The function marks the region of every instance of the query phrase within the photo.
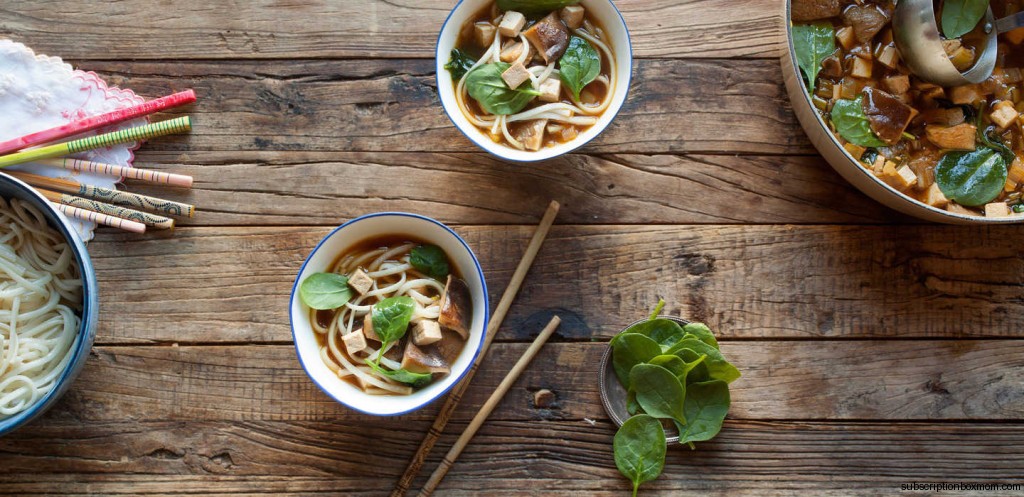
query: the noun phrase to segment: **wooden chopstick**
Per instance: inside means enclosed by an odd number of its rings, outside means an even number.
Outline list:
[[[55,202],[51,202],[55,207],[66,215],[87,221],[94,222],[98,224],[109,226],[135,233],[144,233],[146,230],[146,225],[141,223],[84,209]]]
[[[106,188],[82,184],[71,180],[54,178],[16,171],[6,171],[4,172],[33,186],[84,196],[131,208],[148,210],[170,215],[192,217],[196,208],[191,205],[153,197]]]
[[[132,221],[140,222],[148,226],[158,229],[173,229],[175,221],[170,218],[131,209],[71,195],[35,187],[35,189],[50,201],[100,213]]]
[[[512,368],[489,398],[474,417],[464,432],[456,441],[435,470],[419,493],[417,497],[430,497],[433,492],[443,479],[466,446],[494,409],[549,338],[557,328],[560,322],[560,318],[556,314]]]
[[[391,497],[403,497],[410,486],[445,427],[485,357],[490,346],[521,286],[556,217],[560,206],[557,201],[551,201],[536,230],[499,303],[492,316],[485,334],[485,339],[480,352],[463,379],[451,391],[427,434],[391,493]]]

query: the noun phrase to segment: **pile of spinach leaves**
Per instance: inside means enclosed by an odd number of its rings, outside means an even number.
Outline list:
[[[649,319],[627,328],[612,339],[612,364],[615,374],[628,393],[627,409],[631,416],[618,431],[614,440],[614,454],[616,465],[622,474],[633,482],[633,493],[635,497],[640,484],[657,478],[663,469],[666,450],[666,437],[661,420],[673,423],[679,432],[680,441],[695,449],[694,442],[711,440],[720,430],[731,403],[728,384],[740,377],[738,369],[726,360],[719,350],[718,342],[708,327],[701,323],[692,323],[682,326],[673,320],[657,317],[665,304],[660,300]]]

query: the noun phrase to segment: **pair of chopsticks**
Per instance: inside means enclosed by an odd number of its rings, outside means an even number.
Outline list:
[[[390,497],[403,497],[439,438],[486,355],[537,254],[541,247],[559,210],[559,203],[552,201],[539,224],[488,325],[481,351],[461,382],[452,389],[430,429],[392,492]],[[429,497],[440,483],[470,440],[560,323],[560,318],[556,315],[543,330],[513,367],[449,451],[418,495],[420,497]]]
[[[188,176],[67,158],[60,157],[98,148],[190,131],[192,122],[187,116],[56,144],[30,148],[102,127],[116,124],[196,101],[195,91],[187,90],[134,106],[83,119],[0,143],[0,168],[28,162],[36,162],[76,171],[99,173],[188,188],[194,181]],[[57,179],[25,173],[9,174],[33,186],[66,215],[138,233],[145,232],[147,226],[159,229],[172,229],[175,221],[167,216],[146,213],[135,209],[145,209],[163,214],[192,217],[196,208],[192,205],[78,183],[74,181]]]

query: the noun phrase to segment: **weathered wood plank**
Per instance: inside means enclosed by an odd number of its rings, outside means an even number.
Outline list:
[[[130,190],[159,197],[181,199],[200,206],[198,216],[182,223],[189,225],[264,225],[331,224],[369,212],[400,208],[471,224],[533,223],[539,207],[556,198],[562,205],[559,222],[579,224],[818,223],[904,223],[908,219],[857,192],[819,157],[627,155],[572,155],[560,157],[538,167],[509,164],[486,154],[275,152],[227,153],[202,154],[206,165],[161,163],[157,168],[196,176],[197,182],[189,192],[129,180]],[[145,167],[154,154],[142,152],[137,164]],[[230,162],[218,165],[216,158],[224,158]]]
[[[142,423],[36,424],[0,441],[0,495],[77,494],[84,485],[95,493],[269,493],[285,495],[319,491],[348,495],[380,495],[387,491],[414,447],[429,422],[391,422],[384,420],[370,424],[338,422]],[[644,487],[644,496],[696,490],[703,495],[778,495],[813,488],[814,495],[865,495],[898,493],[900,483],[937,481],[1012,482],[1019,480],[1024,456],[1024,426],[1017,424],[965,424],[956,426],[914,423],[864,424],[729,421],[714,442],[701,444],[695,452],[677,446],[670,450],[665,472],[660,479]],[[611,453],[612,425],[603,421],[593,426],[569,422],[493,421],[485,424],[443,483],[440,495],[474,495],[482,478],[490,490],[504,495],[577,495],[587,489],[597,495],[622,496],[627,482],[616,472]],[[465,427],[464,421],[452,423],[427,464],[424,473],[436,466],[442,452]]]
[[[347,0],[343,2],[277,2],[268,0],[202,4],[180,0],[158,3],[134,0],[88,6],[65,0],[27,1],[6,1],[0,11],[0,35],[27,43],[41,53],[79,59],[114,58],[137,59],[183,58],[188,59],[275,58],[404,57],[433,58],[437,34],[455,2],[451,0],[427,2],[412,0],[384,1],[372,0]],[[781,32],[781,7],[775,3],[752,0],[722,1],[620,0],[616,2],[630,30],[634,52],[638,57],[774,57]],[[75,43],[67,43],[67,30],[60,28],[73,16]]]
[[[860,420],[1019,420],[1024,413],[1024,342],[1006,340],[918,341],[723,342],[722,353],[743,372],[744,377],[732,384],[731,419]],[[293,347],[286,345],[258,345],[254,346],[96,347],[80,379],[43,423],[64,422],[231,420],[281,420],[366,422],[375,418],[348,410],[319,391],[298,365]],[[585,420],[606,418],[599,396],[597,378],[606,343],[549,343],[491,416],[503,420],[573,420],[585,425]],[[525,349],[527,344],[496,344],[465,397],[455,417],[467,421],[490,394]],[[554,408],[536,408],[531,393],[544,387],[556,393]],[[432,420],[437,405],[397,419]]]
[[[99,72],[112,83],[151,97],[190,87],[195,88],[200,100],[190,108],[177,111],[196,117],[194,132],[188,137],[155,140],[145,150],[181,152],[202,161],[204,151],[405,151],[452,152],[480,150],[456,130],[439,105],[432,60],[362,60],[355,63],[322,60],[189,62],[143,62],[91,61],[78,66]],[[608,129],[582,150],[588,153],[708,153],[807,154],[815,152],[790,110],[777,60],[645,60],[635,63],[633,85],[625,106]]]
[[[668,302],[667,312],[707,322],[724,338],[989,337],[1019,337],[1024,325],[1024,260],[1019,242],[1024,227],[858,226],[555,226],[507,319],[502,340],[525,340],[557,312],[564,318],[558,335],[572,340],[607,339],[651,308],[660,296]],[[102,231],[90,248],[101,284],[100,343],[289,341],[291,337],[286,308],[294,277],[311,247],[331,229],[324,227],[293,228],[223,227],[215,228],[181,228],[172,234],[134,235]],[[481,258],[494,303],[500,296],[534,228],[527,226],[463,226],[457,228]]]

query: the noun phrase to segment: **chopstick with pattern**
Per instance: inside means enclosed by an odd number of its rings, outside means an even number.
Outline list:
[[[193,185],[193,178],[189,176],[133,167],[122,166],[74,158],[65,157],[61,158],[39,160],[34,162],[41,164],[53,166],[75,171],[122,177],[128,179],[133,179],[153,183],[165,184],[179,187],[188,188]]]
[[[150,227],[158,229],[173,229],[175,221],[170,218],[93,200],[35,187],[35,189],[50,201],[83,209],[136,222],[140,222]]]
[[[55,202],[51,202],[55,208],[59,210],[66,215],[75,218],[121,229],[135,233],[144,233],[146,230],[146,225],[141,223],[80,208]]]
[[[95,186],[85,185],[71,180],[54,178],[16,171],[6,171],[6,173],[35,187],[39,187],[101,200],[114,204],[127,207],[158,212],[168,215],[194,217],[195,208],[193,205],[132,193]]]

